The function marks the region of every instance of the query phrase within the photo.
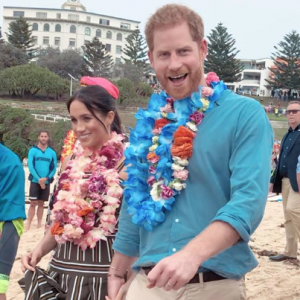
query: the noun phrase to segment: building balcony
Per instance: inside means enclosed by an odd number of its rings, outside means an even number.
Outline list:
[[[260,86],[260,80],[250,80],[245,79],[244,81],[243,79],[240,83],[240,85],[245,86]]]

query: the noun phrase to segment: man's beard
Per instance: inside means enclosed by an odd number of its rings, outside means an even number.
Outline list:
[[[188,80],[184,87],[178,86],[179,87],[174,87],[170,81],[168,77],[166,77],[160,78],[158,75],[157,78],[158,80],[167,94],[176,100],[184,99],[184,98],[188,97],[194,92],[196,92],[201,81],[202,75],[202,71],[200,66],[194,73],[188,73],[188,77],[184,80]],[[176,72],[178,73],[171,76],[175,76],[180,74],[182,74],[185,72]]]
[[[39,140],[39,142],[43,145],[47,145],[48,144],[47,140],[46,142]]]

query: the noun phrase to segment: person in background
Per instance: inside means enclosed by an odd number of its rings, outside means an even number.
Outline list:
[[[289,259],[296,259],[298,250],[298,241],[300,238],[300,199],[299,188],[297,180],[296,170],[300,151],[300,102],[296,101],[291,101],[286,109],[289,126],[288,132],[284,136],[281,143],[281,149],[279,157],[279,162],[271,178],[270,185],[270,192],[282,193],[282,202],[285,221],[286,243],[284,251],[278,255],[268,257],[273,261],[277,262]]]
[[[8,287],[10,274],[16,255],[21,234],[23,233],[24,227],[24,220],[26,219],[25,206],[25,176],[22,164],[18,156],[9,149],[0,143],[0,300],[5,300],[6,296],[5,295]]]
[[[30,184],[29,195],[30,205],[28,211],[28,218],[26,226],[26,230],[30,229],[32,221],[35,215],[37,215],[37,228],[40,228],[42,225],[42,221],[44,209],[44,202],[48,201],[50,192],[50,185],[56,172],[57,164],[57,157],[55,151],[48,146],[49,138],[49,132],[45,130],[40,130],[38,134],[38,144],[34,146],[29,150],[27,162],[30,174],[28,179],[32,182]]]

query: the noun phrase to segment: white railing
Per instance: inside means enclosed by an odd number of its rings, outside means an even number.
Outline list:
[[[32,117],[33,115],[35,119],[44,121],[53,122],[57,122],[63,120],[61,121],[67,122],[65,121],[70,121],[70,118],[60,116],[56,115],[49,114],[45,115],[39,114],[32,114]]]

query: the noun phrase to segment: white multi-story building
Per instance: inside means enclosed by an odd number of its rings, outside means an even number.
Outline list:
[[[101,42],[106,45],[106,49],[112,56],[116,63],[120,63],[122,51],[126,43],[126,37],[136,29],[140,22],[121,18],[103,15],[86,11],[86,9],[80,2],[80,0],[67,0],[60,9],[17,7],[3,6],[3,25],[2,32],[5,39],[10,22],[15,20],[19,17],[24,17],[32,26],[32,35],[36,46],[47,47],[48,45],[60,48],[61,51],[70,48],[80,48],[87,41],[91,41],[94,37],[98,37]]]
[[[271,91],[267,89],[266,85],[268,85],[266,79],[269,79],[271,73],[272,72],[268,69],[274,65],[273,60],[267,58],[262,59],[240,59],[243,65],[243,70],[241,74],[241,82],[227,83],[228,87],[232,89],[237,92],[238,91],[244,94],[264,96],[269,96]]]

